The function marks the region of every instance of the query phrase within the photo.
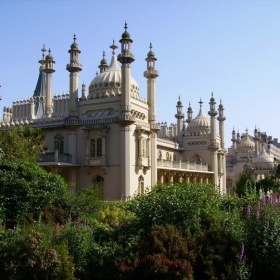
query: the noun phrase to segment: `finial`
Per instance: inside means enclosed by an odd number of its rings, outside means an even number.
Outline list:
[[[246,130],[246,134],[248,134],[248,128],[246,128],[245,132]]]
[[[222,100],[220,98],[220,104],[222,104]]]
[[[98,73],[96,70],[96,75],[97,77]]]
[[[50,47],[48,51],[49,53],[50,56],[51,51]]]
[[[211,96],[213,99],[213,92],[211,92]]]
[[[201,108],[203,103],[200,97],[200,101],[198,103],[200,104],[200,108]]]
[[[45,44],[43,44],[43,48],[41,49],[42,53],[42,57],[44,61],[45,58],[45,54],[46,50],[45,48]]]
[[[150,51],[152,51],[153,46],[152,45],[152,41],[150,41]]]
[[[126,32],[127,30],[127,21],[125,19],[125,26],[124,27]]]
[[[115,41],[113,38],[113,44],[109,47],[113,50],[112,53],[114,56],[115,54],[115,49],[116,49],[119,47],[115,45]]]
[[[103,50],[103,60],[105,57],[105,50]]]
[[[191,103],[189,101],[189,106],[191,106]]]
[[[74,31],[74,34],[73,39],[75,43],[76,40],[76,33]]]
[[[179,102],[180,100],[180,94],[179,96]]]

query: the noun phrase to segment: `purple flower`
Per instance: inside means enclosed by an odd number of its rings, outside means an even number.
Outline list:
[[[247,205],[247,213],[249,216],[251,212],[251,208],[250,205]]]
[[[241,251],[239,257],[239,259],[242,259],[244,255],[244,250],[245,246],[244,248],[244,242],[241,247]]]
[[[265,204],[266,204],[266,196],[264,194],[262,197],[262,203]]]
[[[258,209],[256,212],[256,218],[259,218],[260,217],[260,213]]]
[[[257,209],[260,210],[261,210],[261,207],[258,203]]]

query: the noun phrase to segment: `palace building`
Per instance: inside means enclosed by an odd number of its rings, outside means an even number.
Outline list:
[[[146,59],[147,66],[144,70],[144,77],[147,81],[146,95],[141,97],[137,82],[131,75],[131,69],[135,60],[132,50],[133,41],[127,30],[127,23],[120,40],[120,54],[116,55],[117,46],[114,41],[110,47],[112,51],[111,60],[108,64],[104,54],[99,66],[100,72],[88,83],[88,87],[83,83],[79,92],[79,72],[83,70],[80,60],[81,51],[75,35],[69,50],[69,61],[66,68],[69,73],[69,90],[67,94],[52,95],[52,75],[55,75],[55,61],[50,51],[45,55],[46,50],[43,46],[40,64],[38,81],[33,95],[28,99],[14,101],[11,107],[4,107],[3,118],[0,129],[8,129],[19,125],[40,128],[45,132],[48,150],[37,162],[50,172],[57,172],[64,177],[74,190],[97,185],[104,198],[110,200],[128,199],[137,194],[143,194],[146,187],[151,187],[158,183],[194,182],[203,183],[212,182],[217,186],[222,194],[226,193],[226,153],[224,137],[224,109],[221,103],[216,107],[216,102],[212,93],[210,97],[208,113],[203,112],[203,102],[199,100],[199,110],[197,116],[193,119],[193,110],[189,104],[186,119],[180,97],[174,110],[176,123],[169,126],[165,123],[158,123],[156,113],[156,79],[159,75],[156,65],[157,59],[151,44]]]

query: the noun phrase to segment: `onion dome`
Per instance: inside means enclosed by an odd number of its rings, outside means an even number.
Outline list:
[[[251,152],[255,150],[255,145],[254,141],[251,140],[248,134],[248,130],[246,130],[246,133],[245,138],[244,136],[238,146],[238,151],[249,152]]]
[[[127,31],[127,23],[125,20],[125,31],[122,35],[122,39],[130,39],[130,35]]]
[[[70,48],[72,49],[70,50],[79,50],[78,45],[76,42],[76,35],[75,32],[73,38],[74,42],[72,43]]]
[[[272,156],[268,155],[266,151],[264,146],[263,145],[262,151],[257,157],[253,158],[252,163],[252,164],[255,168],[258,167],[260,168],[271,167],[274,165],[274,158]]]
[[[89,87],[89,93],[91,94],[103,92],[105,90],[109,89],[113,91],[115,95],[120,94],[122,79],[121,69],[118,64],[117,59],[115,55],[113,55],[111,61],[111,62],[107,69],[106,69],[92,80]],[[134,79],[133,77],[130,78],[131,88],[131,93],[139,95],[139,87],[137,83]]]
[[[152,42],[150,42],[150,50],[147,55],[147,57],[152,58],[156,57],[155,56],[155,54],[152,50]]]
[[[209,118],[204,115],[202,109],[202,103],[203,103],[200,99],[200,109],[199,113],[196,118],[195,118],[188,124],[187,131],[189,133],[196,133],[193,135],[205,134],[209,134],[210,132],[210,127],[211,127]]]
[[[53,56],[51,54],[51,49],[49,48],[48,52],[50,53],[47,55],[46,56],[46,60],[54,60]]]

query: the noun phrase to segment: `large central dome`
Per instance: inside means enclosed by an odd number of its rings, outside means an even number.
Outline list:
[[[122,76],[121,69],[119,66],[115,55],[113,55],[109,67],[101,73],[96,76],[92,81],[90,84],[89,89],[89,97],[91,98],[95,98],[109,96],[116,96],[121,94]],[[139,89],[138,85],[132,76],[131,78],[130,76],[131,92],[132,96],[139,95]]]
[[[209,134],[210,132],[210,122],[209,118],[204,115],[202,109],[202,107],[200,107],[200,109],[199,113],[196,118],[191,121],[188,125],[187,130],[188,133],[196,133],[193,135],[202,134]]]

